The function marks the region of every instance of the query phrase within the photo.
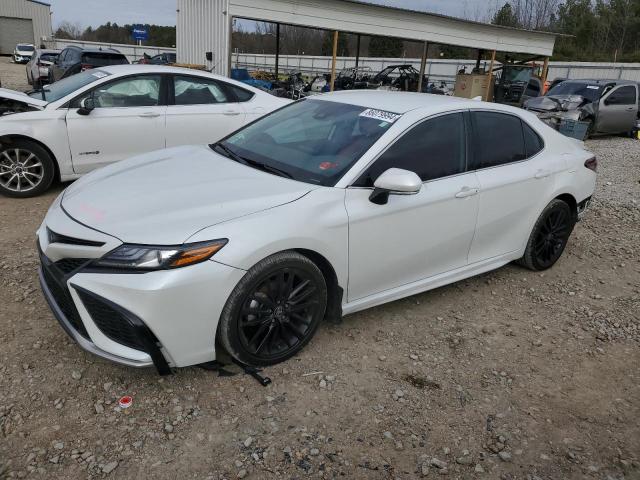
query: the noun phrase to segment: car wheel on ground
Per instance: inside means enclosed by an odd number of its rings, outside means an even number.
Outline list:
[[[540,215],[533,228],[523,256],[518,263],[532,270],[537,271],[548,269],[555,264],[562,254],[576,222],[574,214],[567,203],[558,199],[554,199],[547,206]]]
[[[0,193],[7,196],[23,198],[36,196],[47,190],[53,181],[55,173],[53,160],[47,151],[36,143],[28,140],[17,139],[0,145]]]
[[[296,252],[283,252],[271,256],[261,261],[251,268],[238,284],[231,294],[222,312],[218,332],[218,339],[229,354],[241,363],[257,366],[271,365],[285,360],[296,354],[310,341],[324,316],[327,302],[327,287],[322,272],[310,259]]]

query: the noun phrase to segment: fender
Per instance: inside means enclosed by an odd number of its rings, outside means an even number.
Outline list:
[[[68,139],[66,121],[66,110],[47,109],[40,111],[11,114],[0,118],[0,144],[9,143],[12,137],[19,137],[37,142],[49,151],[57,165],[60,175],[60,180],[67,181],[78,177],[73,170],[73,166],[71,156]]]

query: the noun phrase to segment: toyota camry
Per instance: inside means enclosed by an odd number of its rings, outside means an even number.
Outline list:
[[[311,339],[323,319],[338,320],[341,316],[476,275],[515,261],[532,270],[546,270],[560,258],[575,225],[589,204],[596,182],[597,159],[578,142],[561,135],[526,111],[496,104],[415,93],[371,91],[348,91],[316,96],[290,104],[208,146],[184,146],[145,154],[92,172],[68,187],[52,204],[38,232],[42,290],[59,323],[85,350],[119,363],[139,367],[155,365],[159,372],[214,360],[220,347],[243,365],[263,366],[283,361],[300,351]]]

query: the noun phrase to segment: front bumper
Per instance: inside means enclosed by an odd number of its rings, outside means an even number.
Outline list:
[[[38,232],[38,245],[41,259],[40,282],[43,293],[54,315],[62,327],[84,350],[111,361],[133,367],[156,367],[161,374],[169,373],[170,369],[207,362],[215,359],[215,339],[218,321],[222,310],[231,291],[246,272],[211,260],[184,268],[144,273],[101,271],[89,268],[92,259],[99,258],[121,241],[87,228],[74,221],[59,208],[53,207]],[[65,242],[68,237],[105,242],[104,246],[73,245]],[[51,243],[50,230],[66,236]]]
[[[15,63],[21,63],[25,64],[29,62],[31,59],[31,57],[29,56],[16,55],[14,54],[13,58]]]

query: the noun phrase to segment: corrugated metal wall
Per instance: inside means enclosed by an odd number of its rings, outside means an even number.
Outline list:
[[[229,0],[177,0],[177,59],[179,63],[203,64],[215,73],[226,75],[228,71],[229,37],[229,18],[228,14]],[[208,61],[205,56],[205,52],[212,52],[213,57],[212,61]]]
[[[50,6],[43,4],[34,2],[27,0],[0,0],[0,17],[11,17],[16,18],[31,19],[33,24],[33,39],[31,39],[38,47],[42,41],[42,37],[50,38],[52,34],[52,30],[50,10]],[[0,52],[0,54],[9,54],[13,52]]]

